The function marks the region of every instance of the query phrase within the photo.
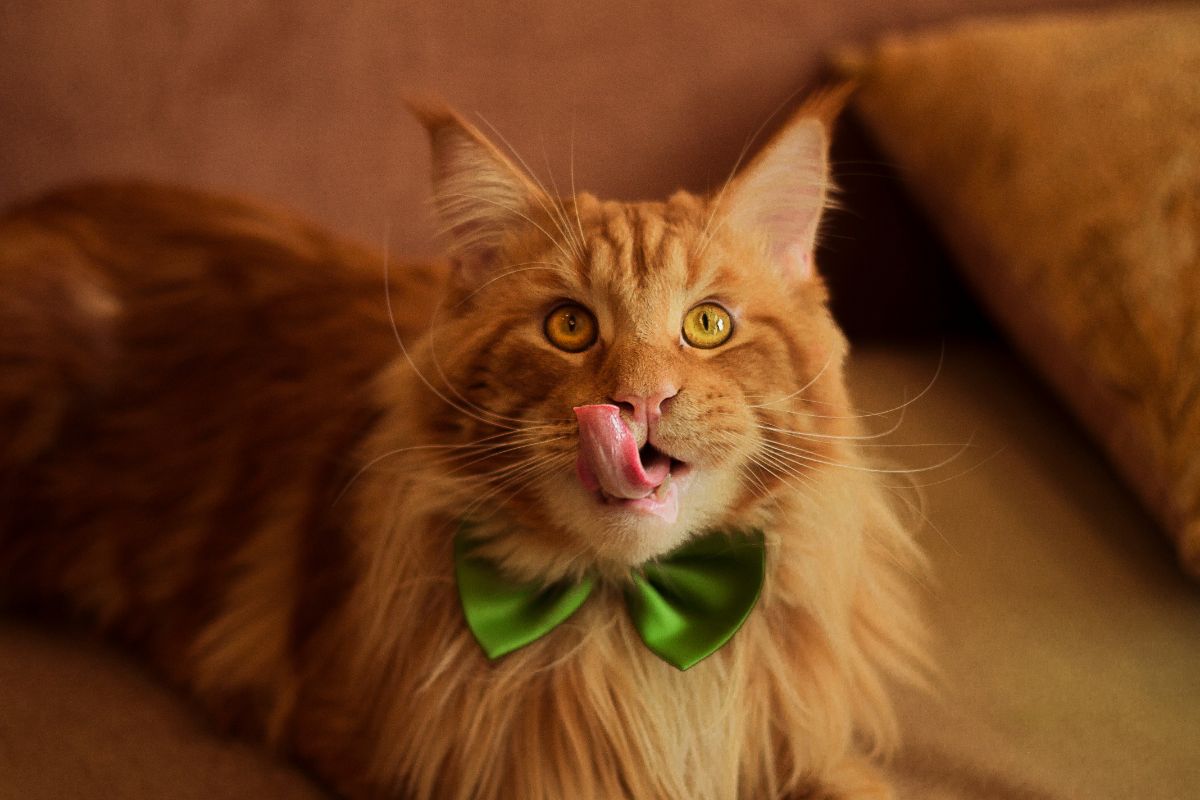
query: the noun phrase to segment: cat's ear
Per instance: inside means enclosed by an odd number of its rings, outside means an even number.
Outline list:
[[[506,235],[523,220],[532,216],[535,209],[547,207],[548,202],[538,187],[477,129],[448,107],[438,101],[406,99],[406,105],[424,126],[429,136],[432,153],[433,200],[449,245],[450,253],[468,272],[476,272],[489,266]]]
[[[816,95],[809,100],[737,176],[717,200],[719,204],[718,214],[725,217],[725,224],[761,239],[771,259],[786,277],[803,282],[814,277],[813,255],[818,228],[831,191],[828,158],[830,135],[833,122],[853,90],[853,85],[845,84]]]

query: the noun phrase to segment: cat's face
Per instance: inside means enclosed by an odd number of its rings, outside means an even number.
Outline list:
[[[457,118],[443,115],[432,120],[438,198],[463,266],[460,287],[439,316],[430,342],[448,401],[438,413],[439,426],[464,443],[482,443],[489,449],[465,471],[479,489],[478,513],[500,513],[517,524],[508,555],[535,568],[538,559],[629,567],[669,551],[698,530],[749,524],[754,508],[793,488],[823,459],[822,420],[835,417],[843,404],[841,368],[844,342],[825,309],[825,289],[811,268],[812,239],[825,195],[824,128],[805,119],[793,123],[720,197],[708,199],[680,193],[665,203],[605,203],[585,194],[564,202],[551,201]],[[783,430],[816,435],[798,441]]]

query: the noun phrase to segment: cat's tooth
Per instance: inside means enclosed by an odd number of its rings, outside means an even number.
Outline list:
[[[658,500],[662,500],[665,496],[671,482],[671,475],[669,472],[662,482],[654,491],[654,495]]]

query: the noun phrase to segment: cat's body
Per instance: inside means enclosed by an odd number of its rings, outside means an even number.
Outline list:
[[[736,265],[755,262],[753,244],[707,228],[721,205],[682,194],[663,204],[606,204],[584,195],[564,206],[525,205],[521,230],[489,231],[488,206],[455,207],[498,185],[496,174],[463,191],[469,173],[509,167],[456,118],[429,111],[442,213],[459,244],[452,253],[460,267],[393,265],[283,216],[237,202],[133,184],[66,191],[18,210],[0,223],[0,574],[11,600],[64,603],[143,648],[156,665],[225,722],[301,760],[348,795],[426,798],[649,798],[888,797],[866,755],[895,741],[884,676],[911,676],[920,660],[920,629],[907,585],[921,559],[858,450],[859,425],[842,383],[843,340],[829,319],[821,282],[802,270],[785,290]],[[639,640],[620,601],[621,576],[700,530],[752,526],[767,534],[767,578],[758,605],[729,644],[685,673],[657,658]],[[527,647],[490,663],[464,624],[454,577],[453,533],[467,516],[476,524],[491,556],[516,576],[551,580],[589,572],[603,576],[599,589],[569,621]],[[575,405],[619,404],[645,452],[669,453],[680,506],[678,523],[645,519],[601,486],[602,504],[578,485]],[[699,351],[656,331],[705,297],[729,304],[738,323],[728,348]],[[564,353],[537,337],[556,296],[593,308],[601,337],[583,353]],[[754,459],[755,426],[782,424],[804,437],[802,450],[782,439]],[[648,419],[636,406],[665,380],[672,390]],[[718,287],[681,301],[681,288],[707,282]],[[534,190],[515,179],[509,193]]]

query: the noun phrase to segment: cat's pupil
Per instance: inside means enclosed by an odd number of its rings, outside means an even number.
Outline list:
[[[566,323],[569,331],[573,333],[575,332],[577,325],[577,320],[574,314],[567,314],[566,317]]]
[[[705,331],[710,331],[710,322],[708,312],[703,312],[701,319],[702,325]]]

